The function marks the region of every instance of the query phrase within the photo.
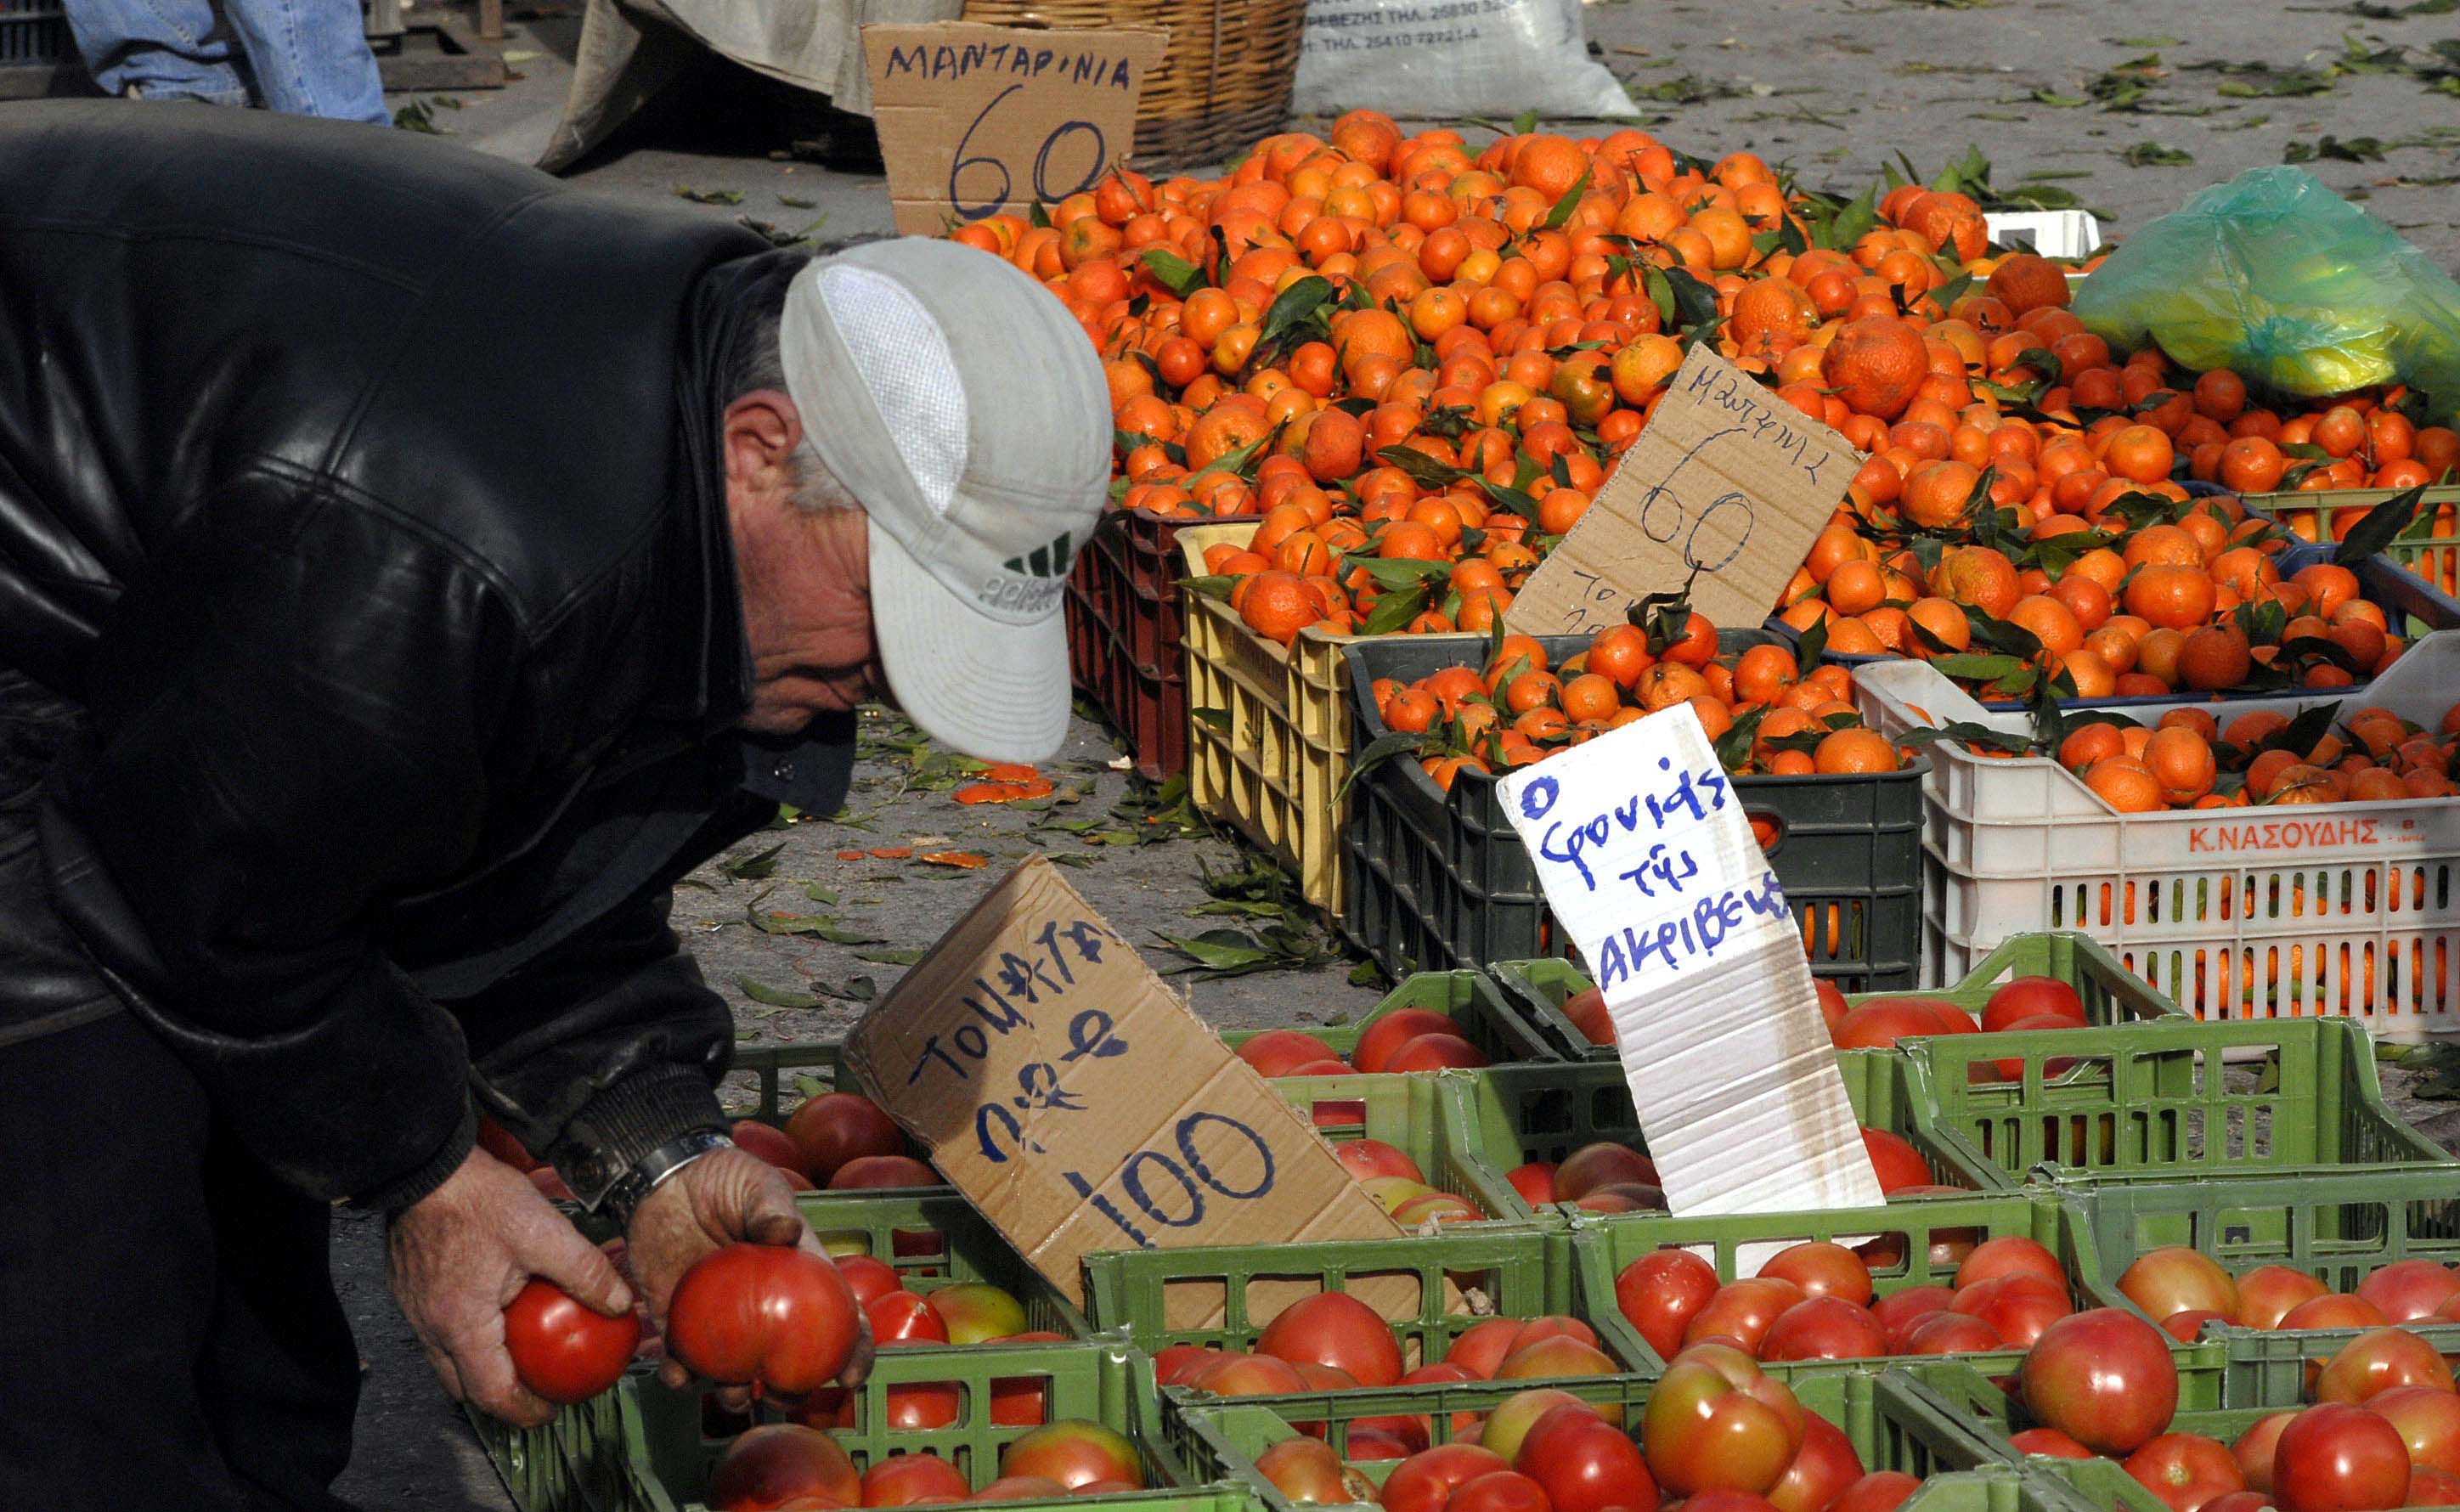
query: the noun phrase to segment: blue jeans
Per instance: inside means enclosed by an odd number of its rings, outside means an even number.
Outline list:
[[[67,0],[68,20],[88,71],[106,93],[157,99],[190,98],[235,106],[261,104],[277,112],[389,124],[374,59],[365,37],[358,0]]]

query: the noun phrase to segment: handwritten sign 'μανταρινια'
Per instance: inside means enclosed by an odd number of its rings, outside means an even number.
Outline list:
[[[1796,923],[1695,711],[1682,703],[1504,777],[1497,794],[1530,855],[1559,926],[1571,934],[1605,999],[1637,1113],[1671,1208],[1680,1215],[1870,1205],[1882,1200],[1817,1003]]]
[[[1697,345],[1672,378],[1644,428],[1572,530],[1550,552],[1505,612],[1511,629],[1531,634],[1586,633],[1624,622],[1628,607],[1645,595],[1687,591],[1691,607],[1719,628],[1754,628],[1779,607],[1782,593],[1864,460],[1840,436],[1779,398],[1703,343]]]
[[[1148,75],[1162,58],[1169,33],[1162,28],[1024,29],[958,22],[862,27],[873,109],[899,233],[928,236],[1005,211],[1023,216],[1032,204],[1050,205],[1094,187],[1104,174],[1125,164],[1133,148],[1138,97]]]

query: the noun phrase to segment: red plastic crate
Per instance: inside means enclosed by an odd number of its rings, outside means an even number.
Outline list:
[[[1067,585],[1066,603],[1072,681],[1129,744],[1137,772],[1154,782],[1186,771],[1189,717],[1185,686],[1180,580],[1185,570],[1177,545],[1178,531],[1188,525],[1222,523],[1213,519],[1163,519],[1139,510],[1115,512],[1104,521],[1080,554]]]

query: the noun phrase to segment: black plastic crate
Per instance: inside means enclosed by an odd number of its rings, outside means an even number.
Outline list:
[[[1463,770],[1446,794],[1413,759],[1390,758],[1353,782],[1343,849],[1347,906],[1341,926],[1350,941],[1396,976],[1414,970],[1457,969],[1509,960],[1567,956],[1573,948],[1546,906],[1529,858],[1497,799],[1494,776]],[[1920,917],[1921,787],[1930,763],[1924,756],[1895,773],[1866,776],[1740,777],[1732,786],[1751,816],[1774,824],[1769,857],[1803,932],[1813,973],[1854,992],[1915,987]],[[1347,648],[1359,749],[1389,733],[1375,708],[1371,686],[1380,677],[1410,682],[1461,660],[1460,643],[1391,636]],[[1553,664],[1586,649],[1588,636],[1540,637]],[[1720,644],[1728,651],[1774,639],[1762,630],[1726,630]]]
[[[1186,770],[1189,716],[1185,688],[1181,595],[1177,584],[1184,570],[1177,539],[1183,527],[1225,522],[1212,518],[1166,519],[1139,510],[1114,512],[1104,520],[1081,551],[1068,583],[1065,601],[1072,682],[1128,742],[1138,773],[1156,782]]]
[[[66,58],[71,49],[66,9],[51,0],[0,0],[0,71],[18,69],[41,70],[46,75]]]

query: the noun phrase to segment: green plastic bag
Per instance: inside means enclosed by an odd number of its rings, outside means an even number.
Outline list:
[[[2258,168],[2201,192],[2123,242],[2080,286],[2073,309],[2089,329],[2120,349],[2154,342],[2175,361],[2197,371],[2227,367],[2251,383],[2290,394],[2320,397],[2398,380],[2424,392],[2436,417],[2460,412],[2460,285],[2386,224],[2300,168]]]

